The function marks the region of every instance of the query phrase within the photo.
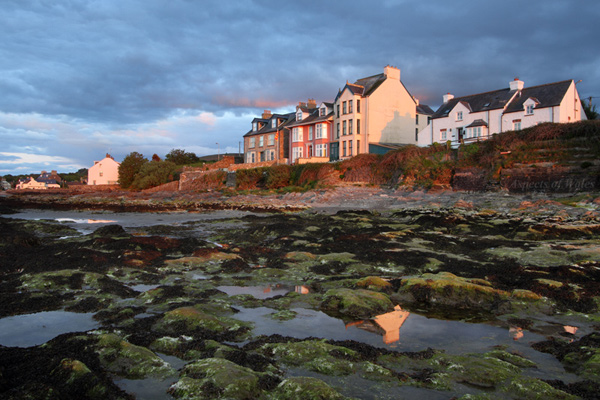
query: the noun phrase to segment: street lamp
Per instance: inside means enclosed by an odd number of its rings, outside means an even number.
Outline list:
[[[218,147],[217,161],[219,161],[220,157],[220,147],[218,141],[216,144]]]

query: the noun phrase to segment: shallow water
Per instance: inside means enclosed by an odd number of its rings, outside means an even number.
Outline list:
[[[560,362],[548,354],[539,352],[530,347],[531,343],[546,340],[545,336],[521,330],[522,336],[516,340],[514,333],[510,328],[496,326],[489,324],[435,319],[404,311],[399,314],[389,313],[388,323],[380,325],[374,320],[357,321],[348,323],[319,311],[301,308],[290,309],[297,313],[294,319],[285,321],[277,320],[270,316],[278,311],[267,307],[250,308],[236,307],[239,311],[233,318],[256,323],[252,333],[257,336],[277,334],[302,339],[313,337],[331,340],[351,340],[386,349],[403,352],[415,352],[425,350],[429,348],[442,349],[447,353],[456,355],[472,353],[481,353],[493,350],[496,346],[501,346],[508,352],[519,354],[538,364],[539,369],[530,370],[530,375],[547,379],[560,379],[568,382],[576,380],[576,375],[566,373]]]
[[[98,328],[99,324],[93,320],[93,313],[77,313],[62,311],[49,311],[8,317],[0,319],[0,345],[11,347],[29,347],[43,344],[61,334],[72,332],[86,331]]]
[[[251,212],[226,210],[210,211],[199,213],[177,212],[143,213],[137,213],[129,212],[121,213],[106,211],[84,211],[70,210],[66,211],[52,210],[24,209],[15,214],[0,215],[5,218],[29,220],[51,220],[59,222],[75,229],[84,234],[88,234],[103,226],[114,224],[122,225],[129,233],[135,233],[137,229],[160,225],[167,225],[171,227],[180,226],[186,230],[170,232],[172,236],[184,235],[185,231],[191,229],[195,231],[204,229],[194,224],[228,218],[240,218],[247,215],[255,215]]]

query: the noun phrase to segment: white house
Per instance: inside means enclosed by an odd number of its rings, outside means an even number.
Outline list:
[[[454,145],[471,141],[484,140],[496,133],[527,128],[543,122],[551,122],[564,123],[585,120],[586,116],[582,109],[580,98],[573,80],[559,82],[526,88],[523,81],[516,79],[509,83],[509,87],[499,90],[456,98],[449,93],[443,96],[443,103],[440,107],[431,117],[430,123],[418,133],[418,145],[425,146],[435,143],[445,143],[449,141]]]
[[[106,154],[106,157],[100,161],[95,161],[93,166],[88,169],[88,185],[113,185],[118,183],[119,174],[118,170],[121,163],[115,161],[113,157],[109,154]]]

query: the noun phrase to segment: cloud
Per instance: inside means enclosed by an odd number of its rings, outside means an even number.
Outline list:
[[[347,0],[343,6],[311,0],[299,3],[270,0],[217,1],[151,0],[60,2],[5,0],[0,15],[0,129],[3,151],[17,153],[28,147],[39,149],[39,153],[77,160],[78,165],[86,165],[109,151],[122,155],[138,150],[159,154],[167,148],[194,148],[199,152],[216,152],[216,136],[222,146],[236,150],[252,119],[265,109],[291,111],[300,100],[332,101],[344,83],[380,73],[387,63],[401,68],[403,83],[423,104],[437,105],[445,92],[463,95],[498,89],[518,75],[528,86],[571,79],[584,81],[578,85],[582,97],[600,96],[600,55],[593,51],[599,31],[600,8],[557,0],[547,0],[542,4],[512,0],[500,2],[386,0],[382,2]]]

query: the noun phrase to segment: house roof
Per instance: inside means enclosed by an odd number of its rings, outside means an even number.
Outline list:
[[[324,116],[319,116],[319,109],[314,109],[316,110],[311,110],[311,114],[305,118],[300,121],[292,121],[286,126],[290,128],[294,127],[313,124],[321,122],[326,121],[333,118],[333,111]]]
[[[484,120],[480,119],[476,119],[470,124],[465,127],[467,128],[472,127],[476,127],[483,126],[487,127],[488,125]]]
[[[520,96],[518,95],[512,100],[506,111],[507,113],[519,111],[523,111],[525,102],[530,98],[537,102],[536,108],[543,108],[557,106],[559,106],[572,82],[571,80],[567,80],[559,82],[526,88],[521,91]]]
[[[274,114],[268,119],[259,118],[255,118],[252,122],[264,122],[265,124],[262,128],[255,131],[251,130],[243,136],[246,137],[258,135],[275,132],[283,128],[287,128],[290,123],[295,121],[296,112],[284,114]],[[270,122],[270,121],[275,118],[286,120],[273,129]]]
[[[418,104],[416,108],[416,112],[419,114],[428,115],[433,115],[434,113],[434,112],[430,107],[430,106],[422,104]]]
[[[549,107],[559,105],[572,81],[568,80],[549,84],[525,88],[520,91],[508,88],[477,94],[453,98],[440,106],[433,116],[433,118],[440,118],[447,117],[449,113],[453,110],[458,103],[462,103],[473,112],[479,112],[488,110],[501,109],[505,108],[505,113],[515,112],[523,110],[523,103],[530,97],[534,98],[540,102],[537,108]]]

